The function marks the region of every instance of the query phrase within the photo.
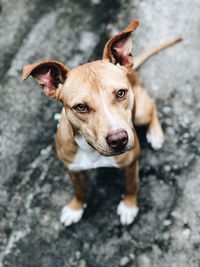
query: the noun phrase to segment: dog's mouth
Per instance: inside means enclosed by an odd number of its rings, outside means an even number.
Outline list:
[[[110,146],[103,142],[103,143],[98,142],[94,142],[94,143],[89,140],[85,138],[85,140],[88,144],[92,148],[98,153],[103,156],[108,157],[117,156],[121,154],[125,153],[130,150],[133,149],[134,145],[134,141],[131,141],[129,138],[129,141],[123,144],[123,143],[119,145],[119,144],[116,146],[113,145],[113,147]]]
[[[85,139],[88,144],[101,155],[107,157],[117,156],[126,152],[132,149],[134,145],[134,138],[130,138],[127,132],[123,129],[118,129],[120,130],[110,132],[107,136],[102,138],[102,137],[95,141],[94,140],[97,138],[91,138],[89,141],[88,138],[85,138]],[[92,143],[91,140],[93,140],[93,141]]]
[[[125,146],[122,146],[115,149],[108,149],[104,148],[101,146],[93,147],[99,154],[106,157],[117,156],[126,152],[132,149],[133,147],[133,145],[129,145]]]

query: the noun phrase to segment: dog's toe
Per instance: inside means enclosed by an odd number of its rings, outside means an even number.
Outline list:
[[[62,209],[61,214],[60,220],[61,224],[62,224],[66,227],[74,223],[76,223],[80,221],[82,217],[84,210],[84,209],[75,210],[70,208],[69,206],[66,206]]]
[[[130,225],[134,220],[138,213],[139,209],[138,207],[132,207],[132,208],[127,206],[124,202],[125,201],[121,201],[118,206],[117,209],[117,213],[120,217],[120,221],[122,225]]]
[[[147,140],[147,142],[151,144],[151,145],[154,150],[158,150],[163,146],[164,140],[164,135],[162,134],[153,134],[149,132],[148,132],[146,136]]]

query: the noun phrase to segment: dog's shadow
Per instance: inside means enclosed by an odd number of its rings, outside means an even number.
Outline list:
[[[124,193],[125,183],[124,175],[122,170],[115,168],[100,168],[88,171],[87,188],[87,201],[88,205],[84,215],[84,217],[89,218],[94,216],[100,212],[105,210],[105,205],[107,211],[108,209],[113,212],[119,202],[121,198]],[[141,147],[148,145],[146,139],[146,127],[136,127],[136,131],[138,135]]]
[[[105,205],[108,212],[108,210],[112,211],[119,201],[124,190],[124,182],[123,173],[121,170],[114,168],[99,168],[95,170],[88,171],[88,177],[87,182],[88,194],[87,201],[88,205],[84,215],[87,217],[92,217],[96,214],[100,213],[105,211]]]

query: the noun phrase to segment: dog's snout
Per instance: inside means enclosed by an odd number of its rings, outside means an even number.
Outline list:
[[[107,144],[113,149],[123,149],[126,145],[128,142],[128,135],[126,131],[124,130],[119,130],[121,131],[117,131],[109,133],[107,137],[106,136]]]

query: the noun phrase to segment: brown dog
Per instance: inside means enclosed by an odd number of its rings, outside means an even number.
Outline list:
[[[125,191],[124,198],[120,202],[117,209],[117,213],[120,217],[121,224],[128,225],[132,223],[138,212],[137,201],[138,179],[138,159],[140,152],[140,147],[136,133],[134,128],[134,124],[141,125],[148,125],[147,136],[147,140],[155,150],[160,149],[164,141],[164,135],[157,114],[156,102],[150,98],[147,92],[141,88],[138,78],[133,70],[133,58],[131,52],[132,45],[131,32],[135,30],[139,24],[137,20],[134,20],[120,33],[109,39],[105,46],[102,60],[91,62],[77,67],[71,70],[62,63],[55,61],[47,61],[25,66],[23,72],[23,79],[27,79],[31,75],[37,80],[46,95],[63,102],[63,109],[61,114],[61,118],[56,137],[56,148],[59,159],[63,161],[72,180],[74,187],[74,196],[69,204],[64,207],[61,214],[61,222],[66,226],[78,222],[81,218],[86,204],[85,175],[84,171],[88,169],[102,167],[115,167],[124,169],[125,179]],[[135,59],[134,70],[151,55],[181,40],[177,39],[164,44],[148,51],[139,56]]]

